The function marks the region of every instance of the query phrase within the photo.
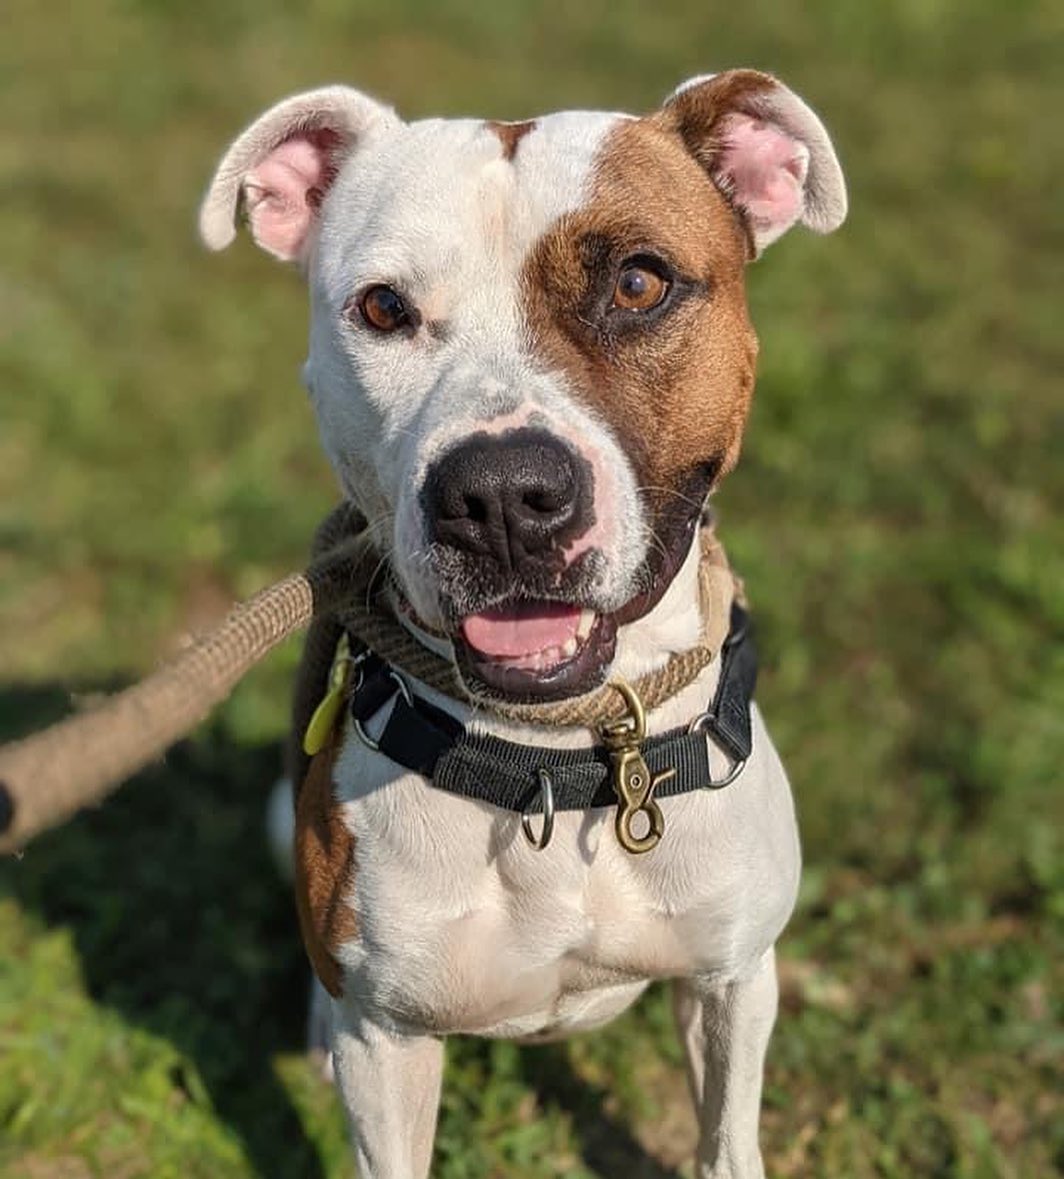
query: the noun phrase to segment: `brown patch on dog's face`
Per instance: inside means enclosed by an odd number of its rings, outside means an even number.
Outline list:
[[[535,128],[536,124],[535,120],[516,122],[501,122],[492,120],[486,122],[485,126],[497,136],[502,145],[504,159],[508,162],[514,160],[520,140]]]
[[[297,908],[304,943],[314,971],[329,994],[335,998],[342,994],[342,969],[336,957],[339,946],[355,937],[357,930],[354,914],[344,900],[350,886],[353,869],[354,839],[345,824],[334,794],[333,769],[341,743],[335,734],[329,744],[313,758],[297,799],[295,853],[296,892]]]
[[[565,374],[575,395],[611,426],[635,472],[656,527],[697,511],[708,490],[737,460],[753,387],[757,342],[747,312],[743,274],[749,246],[740,218],[686,146],[667,111],[650,118],[621,123],[608,138],[596,164],[589,200],[582,208],[563,217],[536,245],[523,274],[523,297],[534,350],[548,368]],[[631,309],[632,266],[667,282],[665,298],[648,309]],[[636,286],[645,290],[647,282],[636,277]]]

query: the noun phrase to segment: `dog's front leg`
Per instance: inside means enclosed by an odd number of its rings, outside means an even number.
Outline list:
[[[764,1173],[758,1142],[758,1131],[764,1058],[776,1014],[778,997],[774,953],[770,950],[761,960],[754,974],[741,980],[695,979],[677,983],[674,998],[676,1020],[688,1062],[688,1076],[700,1120],[697,1179],[763,1179]]]
[[[360,1179],[429,1179],[444,1059],[443,1040],[429,1036],[409,1036],[379,1027],[342,1001],[334,1006],[333,1054],[336,1078],[350,1123]]]

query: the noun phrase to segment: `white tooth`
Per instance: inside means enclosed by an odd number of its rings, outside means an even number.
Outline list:
[[[581,639],[586,639],[590,634],[596,619],[596,613],[586,608],[582,610],[577,629],[577,637]]]
[[[578,643],[577,638],[573,635],[561,648],[561,653],[563,657],[570,657],[575,655],[578,650]]]

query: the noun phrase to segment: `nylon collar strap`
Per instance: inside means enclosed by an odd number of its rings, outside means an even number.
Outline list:
[[[618,752],[604,744],[582,750],[547,749],[471,733],[452,716],[412,693],[396,670],[353,639],[354,671],[349,686],[351,715],[359,738],[400,765],[429,779],[436,788],[525,815],[544,813],[544,835],[551,810],[581,810],[611,806],[619,801]],[[752,747],[750,707],[756,682],[757,660],[747,614],[737,602],[732,604],[729,633],[721,649],[721,670],[713,701],[690,725],[631,745],[650,772],[644,811],[654,806],[649,794],[659,798],[695,790],[725,787],[739,775]],[[707,736],[728,756],[732,768],[723,779],[713,780]],[[391,711],[378,737],[368,737],[366,725],[391,703]]]

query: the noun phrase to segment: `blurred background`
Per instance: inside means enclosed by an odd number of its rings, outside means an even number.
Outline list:
[[[6,0],[0,67],[0,723],[10,737],[141,675],[240,597],[302,563],[313,528],[336,496],[298,378],[306,331],[300,280],[243,241],[216,258],[201,251],[194,234],[195,207],[221,150],[249,119],[288,91],[346,80],[393,102],[406,117],[460,113],[511,120],[566,106],[648,110],[687,75],[743,64],[774,71],[822,113],[849,177],[852,217],[833,238],[794,232],[749,271],[750,300],[762,343],[759,384],[742,462],[716,499],[723,537],[756,605],[764,664],[759,696],[794,783],[807,857],[800,908],[782,942],[783,1007],[767,1074],[763,1140],[771,1176],[1041,1177],[1064,1173],[1061,768],[1064,757],[1061,215],[1064,10],[1047,0],[810,0],[809,4],[475,0],[84,0],[62,7]],[[110,802],[0,865],[0,1175],[34,1178],[349,1176],[339,1104],[301,1054],[306,974],[287,887],[275,877],[262,840],[263,800],[278,769],[295,645],[257,670],[208,726]],[[540,1050],[463,1041],[451,1046],[434,1174],[444,1177],[686,1177],[695,1135],[663,992],[603,1034]]]

